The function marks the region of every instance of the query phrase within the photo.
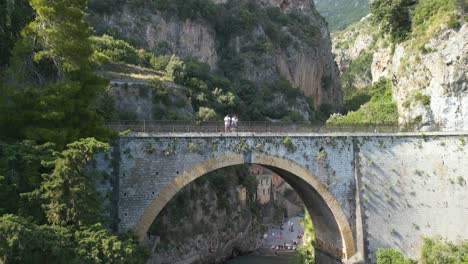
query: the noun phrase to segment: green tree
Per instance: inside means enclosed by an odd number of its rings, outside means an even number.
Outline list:
[[[28,0],[4,0],[0,2],[0,67],[8,64],[11,55],[11,51],[13,48],[15,43],[20,35],[20,31],[32,20],[32,16],[33,12],[30,6]]]
[[[214,121],[219,120],[219,117],[213,109],[206,107],[200,107],[200,108],[197,114],[197,118],[201,121]]]
[[[137,240],[130,236],[119,237],[114,235],[109,234],[101,224],[96,224],[91,226],[83,227],[73,233],[77,242],[76,252],[81,263],[145,263],[147,255],[145,251],[141,248],[140,248]]]
[[[72,240],[72,235],[67,229],[56,226],[39,226],[21,217],[7,214],[0,217],[0,251],[0,262],[7,264],[14,263],[77,263],[73,250],[74,246]]]
[[[0,142],[0,190],[0,214],[10,213],[22,215],[23,217],[32,216],[36,221],[40,223],[44,221],[44,216],[40,206],[41,202],[40,198],[37,192],[40,186],[42,179],[41,173],[50,170],[43,164],[51,161],[53,158],[52,150],[53,144],[38,145],[31,141],[24,141],[11,144]]]
[[[95,62],[94,52],[90,40],[90,30],[84,19],[84,11],[86,7],[86,0],[31,0],[31,5],[36,13],[36,18],[22,32],[22,39],[17,44],[14,50],[14,54],[4,85],[0,85],[0,138],[6,140],[13,140],[32,139],[40,143],[55,142],[58,149],[62,149],[66,144],[84,137],[93,136],[106,141],[112,133],[102,127],[103,119],[96,113],[94,103],[98,93],[102,93],[108,82],[93,73]]]
[[[0,241],[0,263],[10,264],[13,263],[69,263],[73,264],[84,263],[96,264],[101,263],[144,263],[147,256],[146,252],[139,247],[137,241],[133,238],[129,236],[125,236],[119,237],[108,233],[99,223],[88,227],[82,227],[77,230],[57,226],[37,225],[22,217],[11,215],[4,215],[0,217]]]
[[[404,40],[411,31],[411,22],[410,9],[416,4],[417,0],[375,0],[370,3],[370,8],[372,15],[374,21],[379,24],[384,32],[389,34],[393,42],[400,42]]]
[[[315,253],[314,255],[315,250],[313,246],[315,239],[315,232],[313,224],[309,213],[307,209],[305,209],[305,217],[301,220],[301,224],[304,229],[304,243],[297,248],[298,255],[293,259],[292,264],[311,264],[315,263]]]
[[[113,133],[103,127],[103,118],[96,112],[92,103],[96,94],[93,88],[100,89],[104,86],[101,83],[84,89],[82,84],[75,82],[64,81],[48,84],[40,88],[36,87],[28,87],[20,89],[12,87],[0,87],[2,94],[0,97],[0,138],[7,141],[16,140],[30,139],[40,143],[52,142],[56,144],[57,149],[62,149],[67,143],[75,141],[80,138],[93,136],[101,140],[107,140],[112,137]]]
[[[117,40],[112,37],[107,35],[104,35],[100,37],[92,36],[91,40],[96,51],[101,52],[109,58],[113,62],[121,62],[136,65],[140,65],[140,58],[137,50],[129,44],[122,40]]]
[[[31,44],[42,48],[34,54],[34,59],[37,61],[44,59],[50,59],[56,67],[59,78],[63,74],[68,74],[73,79],[79,80],[83,78],[82,73],[91,71],[92,67],[91,58],[94,52],[90,40],[90,32],[88,24],[84,19],[84,11],[87,6],[87,0],[31,0],[30,2],[37,15],[35,20],[26,28],[25,33],[35,37]]]
[[[77,139],[92,136],[101,139],[110,139],[113,134],[102,127],[102,119],[95,111],[96,96],[104,91],[107,81],[95,75],[94,68],[100,57],[94,51],[90,39],[90,30],[84,18],[87,0],[31,0],[31,5],[36,14],[34,21],[24,28],[15,48],[6,73],[0,82],[0,139],[9,143],[0,143],[0,188],[6,192],[0,193],[0,214],[13,213],[21,216],[7,215],[0,217],[0,263],[124,263],[123,259],[144,263],[144,257],[134,239],[110,235],[102,226],[94,223],[103,221],[98,193],[95,188],[96,178],[89,166],[96,152],[108,150],[109,146],[93,138]],[[6,17],[2,10],[11,10],[11,0],[0,2],[0,34],[5,34]],[[67,145],[66,149],[53,158],[52,149],[61,150]],[[47,219],[51,225],[39,226]],[[2,38],[1,59],[5,50]],[[25,0],[18,0],[13,3],[23,3]],[[26,139],[31,141],[17,142]]]
[[[424,238],[424,241],[422,249],[422,263],[427,264],[459,264],[468,263],[468,241],[464,241],[458,244],[453,243],[444,241],[440,238],[431,239],[429,238]]]
[[[95,188],[95,181],[86,166],[92,161],[93,157],[97,152],[109,150],[109,145],[98,141],[93,138],[87,138],[67,145],[67,147],[54,162],[55,167],[53,173],[44,175],[44,180],[42,184],[43,198],[47,201],[44,206],[47,218],[50,224],[64,226],[76,226],[90,224],[94,223],[102,218],[98,194]]]
[[[403,254],[399,251],[394,249],[378,249],[376,254],[377,260],[377,264],[409,264],[416,263],[406,258],[405,258]]]

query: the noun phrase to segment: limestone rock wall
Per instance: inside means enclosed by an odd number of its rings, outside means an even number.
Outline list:
[[[410,57],[407,62],[403,62],[397,58],[404,58],[406,52],[405,47],[398,46],[392,60],[392,74],[400,72],[394,80],[395,98],[399,108],[400,115],[399,119],[400,123],[410,123],[414,120],[421,120],[420,130],[437,130],[450,131],[459,130],[468,131],[468,72],[466,68],[468,61],[468,25],[466,22],[459,30],[447,29],[441,34],[428,42],[425,47],[429,52],[419,54],[419,58],[415,57]],[[427,105],[417,100],[418,93],[431,99]]]
[[[425,131],[437,130],[444,131],[468,130],[468,90],[467,83],[468,75],[466,68],[468,57],[468,25],[465,21],[459,28],[451,29],[444,25],[440,27],[436,34],[421,47],[416,47],[411,40],[397,45],[393,50],[389,42],[372,35],[377,29],[372,27],[369,22],[364,21],[344,32],[335,35],[334,42],[335,59],[341,72],[346,71],[349,63],[365,52],[373,52],[373,59],[371,67],[372,75],[372,82],[376,82],[381,78],[392,80],[394,99],[398,105],[399,123],[403,126],[413,127],[418,130]]]
[[[114,12],[102,15],[90,13],[89,19],[96,32],[100,34],[106,33],[129,40],[143,48],[160,52],[162,47],[167,53],[174,53],[182,57],[192,57],[210,65],[213,70],[217,69],[224,56],[239,57],[242,69],[240,77],[255,82],[260,87],[261,83],[270,82],[283,78],[287,79],[294,87],[299,89],[307,96],[312,97],[316,107],[326,105],[333,110],[339,110],[342,104],[341,88],[338,79],[338,72],[331,51],[331,42],[326,22],[315,9],[312,1],[304,0],[245,0],[256,2],[265,8],[278,7],[285,14],[294,14],[308,19],[308,27],[314,29],[315,33],[303,40],[293,34],[298,28],[281,27],[276,29],[289,36],[293,40],[285,48],[274,45],[262,25],[257,25],[254,30],[241,32],[236,36],[232,36],[227,44],[222,42],[212,25],[202,19],[192,20],[182,20],[173,14],[163,14],[156,10],[151,10],[125,4]],[[269,48],[261,54],[253,54],[244,51],[259,43]],[[224,4],[229,1],[215,0],[215,4]]]
[[[132,40],[141,47],[151,51],[159,52],[162,48],[181,57],[192,57],[210,65],[214,69],[218,60],[215,35],[213,31],[209,26],[204,23],[187,20],[183,21],[175,17],[166,17],[156,11],[151,11],[147,10],[143,7],[127,6],[125,5],[121,8],[110,14],[92,14],[88,17],[98,34],[110,33],[128,40]]]
[[[158,112],[167,112],[182,116],[193,114],[194,110],[184,92],[184,88],[172,82],[163,82],[164,88],[169,93],[169,103],[165,104],[160,102],[154,102],[154,93],[151,85],[145,82],[119,81],[111,81],[110,85],[108,88],[108,94],[114,102],[114,119],[130,121],[133,120],[144,120],[149,122],[162,119],[158,116]]]
[[[255,0],[265,5],[267,5],[281,8],[283,10],[292,11],[290,10],[303,11],[307,11],[311,10],[311,6],[313,5],[313,2],[308,0]]]
[[[149,263],[219,263],[234,255],[254,251],[259,244],[260,231],[257,223],[250,213],[250,209],[246,202],[240,199],[237,191],[240,186],[227,188],[229,207],[222,210],[218,208],[218,199],[221,199],[214,188],[207,183],[201,184],[194,183],[188,186],[175,197],[153,223],[155,227],[150,233],[161,238],[153,252]],[[181,199],[186,199],[183,205],[177,202]],[[226,175],[226,177],[237,177],[237,175]]]
[[[356,59],[365,52],[372,51],[374,46],[376,37],[373,29],[368,18],[365,18],[364,20],[353,26],[343,31],[332,34],[332,51],[336,63],[340,72],[341,73],[345,72],[348,68],[351,62]]]

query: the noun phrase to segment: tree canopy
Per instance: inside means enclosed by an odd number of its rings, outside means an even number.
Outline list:
[[[96,112],[96,98],[103,92],[108,81],[97,76],[94,72],[100,56],[90,40],[91,32],[83,14],[87,6],[87,0],[29,0],[7,1],[0,2],[0,123],[0,220],[0,263],[143,263],[146,255],[132,236],[113,236],[105,227],[106,217],[103,213],[102,200],[95,187],[102,173],[94,170],[90,165],[95,153],[109,150],[109,145],[98,140],[108,141],[115,137],[113,133],[103,127],[103,118]]]

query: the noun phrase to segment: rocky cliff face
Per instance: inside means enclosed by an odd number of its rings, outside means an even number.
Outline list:
[[[291,10],[297,11],[310,12],[313,7],[311,1],[307,0],[255,0],[257,1],[264,5],[269,6],[277,7],[283,10],[288,11],[293,11]]]
[[[170,81],[155,82],[153,79],[160,77],[160,73],[153,70],[136,66],[121,64],[109,64],[99,69],[98,74],[110,80],[109,85],[105,94],[101,100],[107,100],[107,107],[102,111],[107,119],[132,121],[130,120],[144,120],[149,122],[162,119],[161,115],[166,113],[176,116],[192,115],[194,110],[186,94],[186,88]],[[155,100],[156,94],[156,88],[160,88],[168,95],[163,102]]]
[[[105,33],[129,40],[140,47],[155,53],[173,53],[181,57],[193,57],[200,61],[208,64],[214,68],[218,60],[216,48],[216,44],[213,30],[205,23],[197,22],[189,20],[182,21],[176,17],[164,17],[161,13],[156,10],[149,12],[143,8],[135,8],[134,6],[122,5],[123,6],[111,13],[103,14],[90,13],[89,18],[97,33],[101,34]]]
[[[367,51],[372,51],[377,37],[373,31],[374,30],[371,25],[368,17],[359,23],[343,31],[332,34],[333,43],[332,48],[332,52],[335,57],[335,62],[337,63],[340,73],[344,73],[348,68],[351,62],[356,59],[360,56]]]
[[[298,88],[307,96],[313,98],[315,106],[329,105],[333,110],[339,109],[342,103],[341,98],[341,91],[336,67],[330,50],[331,41],[326,22],[315,9],[312,2],[307,0],[256,0],[265,8],[279,8],[284,15],[291,16],[301,16],[298,18],[310,32],[305,32],[298,28],[300,25],[290,24],[279,28],[285,39],[290,37],[290,42],[279,48],[272,40],[267,31],[270,30],[264,25],[259,25],[251,32],[245,32],[233,39],[230,43],[231,50],[236,52],[235,56],[242,58],[244,67],[242,77],[258,83],[277,79],[281,77],[287,79],[294,87]],[[260,42],[272,48],[265,51],[259,60],[250,59],[243,50],[248,50],[249,46],[255,45]]]
[[[249,252],[255,250],[260,244],[261,230],[258,222],[259,216],[252,214],[245,187],[232,180],[238,177],[232,170],[221,170],[217,175],[209,174],[189,185],[176,195],[160,214],[153,224],[149,233],[158,237],[160,241],[153,250],[149,263],[221,263],[232,256]]]
[[[437,130],[450,131],[459,130],[468,131],[468,88],[467,84],[468,74],[466,67],[468,60],[468,27],[466,23],[458,30],[449,29],[445,28],[441,34],[431,39],[424,47],[430,52],[419,53],[419,57],[411,56],[406,61],[408,50],[402,45],[397,46],[393,57],[390,62],[391,68],[390,73],[399,72],[394,81],[394,97],[398,104],[400,116],[399,123],[409,123],[420,120],[420,130]],[[386,71],[376,68],[373,72],[391,77]]]
[[[334,48],[335,58],[341,72],[346,72],[350,62],[354,61],[367,52],[373,52],[372,61],[370,66],[372,75],[371,81],[375,83],[382,77],[391,80],[393,84],[393,97],[398,106],[399,118],[400,125],[424,131],[431,130],[453,131],[458,130],[468,130],[468,90],[466,82],[468,75],[466,70],[468,46],[468,30],[467,23],[462,23],[459,27],[451,28],[443,24],[434,29],[435,33],[422,45],[416,44],[418,40],[410,39],[392,48],[390,44],[374,33],[379,31],[373,27],[369,21],[364,21],[359,24],[334,36]]]
[[[260,18],[245,18],[244,24],[255,23],[233,33],[229,32],[231,24],[221,23],[226,29],[223,33],[209,18],[182,18],[177,14],[123,3],[113,11],[103,14],[90,12],[89,19],[98,34],[104,33],[129,40],[136,45],[160,54],[176,54],[181,57],[192,57],[208,64],[214,70],[220,69],[227,75],[231,75],[231,79],[243,79],[255,82],[259,88],[263,83],[275,81],[281,78],[287,79],[293,87],[300,89],[307,96],[312,97],[316,108],[325,105],[331,109],[338,110],[342,105],[340,85],[337,78],[337,72],[331,51],[331,42],[326,22],[316,11],[311,0],[242,0],[238,3],[240,9],[254,9],[249,11]],[[231,0],[205,0],[214,2],[218,7],[228,11],[234,8]],[[238,64],[239,74],[232,74],[233,70],[224,66]],[[279,11],[278,15],[270,15],[275,8]],[[281,15],[282,21],[272,21]]]

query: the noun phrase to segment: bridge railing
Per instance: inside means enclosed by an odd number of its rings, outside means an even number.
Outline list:
[[[319,125],[307,123],[279,122],[253,121],[240,121],[235,132],[278,133],[320,133],[347,132],[351,133],[355,132],[372,133],[391,133],[400,132],[399,126],[392,124],[365,124],[343,125]],[[117,120],[105,122],[105,126],[117,132],[129,131],[134,132],[159,133],[221,133],[225,132],[224,121],[195,122],[197,121],[179,121],[165,120],[151,121],[139,120],[135,121]]]

